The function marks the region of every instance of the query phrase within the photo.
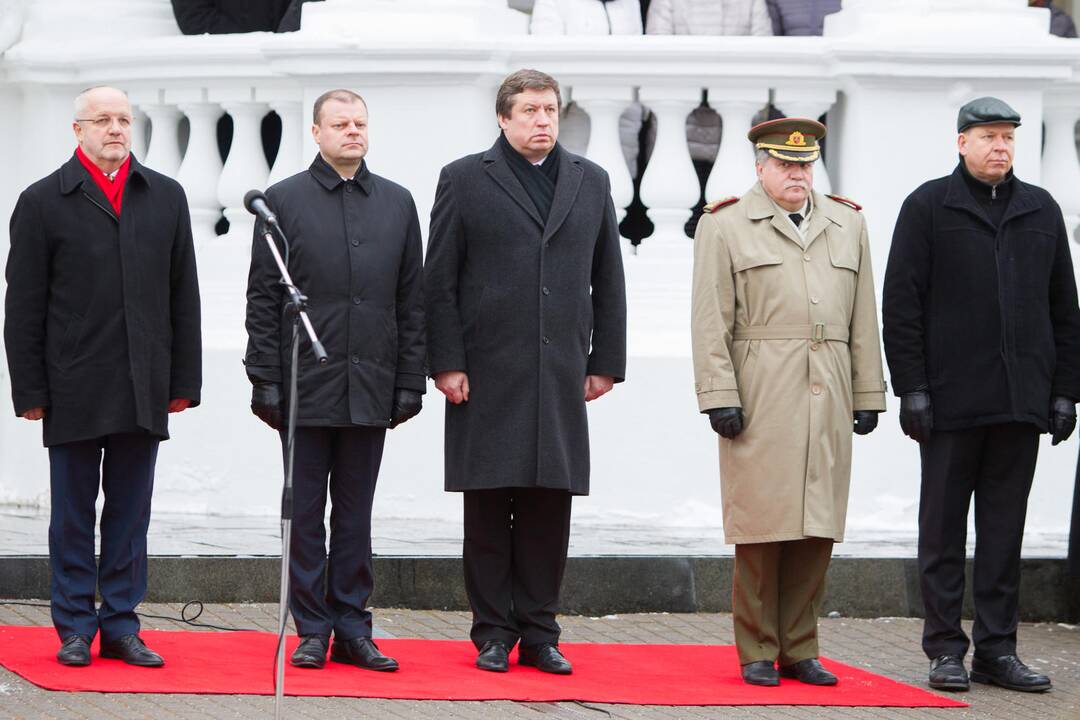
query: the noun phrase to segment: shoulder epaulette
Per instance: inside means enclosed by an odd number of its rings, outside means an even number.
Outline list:
[[[852,208],[857,211],[862,211],[862,206],[852,200],[838,195],[828,194],[826,196],[835,201],[839,202],[848,206]]]
[[[704,213],[711,213],[721,208],[738,202],[740,198],[737,196],[732,196],[730,197],[708,203],[703,207]]]

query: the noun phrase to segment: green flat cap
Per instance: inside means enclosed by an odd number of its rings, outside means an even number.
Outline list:
[[[783,161],[808,163],[817,160],[820,156],[820,147],[817,141],[826,134],[826,126],[815,120],[804,118],[782,118],[763,122],[750,129],[748,139],[754,144],[756,149],[766,150],[768,154]]]
[[[959,110],[957,122],[957,132],[963,132],[968,128],[976,125],[1000,123],[1010,123],[1016,126],[1021,126],[1021,117],[1015,110],[1002,100],[994,97],[987,96],[975,99],[967,103]]]

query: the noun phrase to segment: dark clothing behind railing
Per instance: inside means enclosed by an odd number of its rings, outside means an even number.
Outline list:
[[[300,29],[301,3],[311,0],[172,0],[173,12],[182,33],[186,35],[243,33],[260,31],[269,32],[290,32]]]

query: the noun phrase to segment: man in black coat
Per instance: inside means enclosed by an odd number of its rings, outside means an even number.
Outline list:
[[[521,640],[520,661],[548,672],[569,673],[572,668],[557,649],[560,629],[555,618],[568,545],[572,496],[589,493],[589,444],[585,403],[603,395],[625,377],[626,309],[620,242],[607,174],[598,166],[557,145],[560,99],[558,82],[544,73],[523,69],[505,78],[495,105],[502,134],[489,150],[457,160],[442,169],[433,209],[425,273],[430,373],[446,398],[445,488],[464,493],[464,564],[466,588],[473,612],[472,640],[480,651],[476,664],[485,670],[507,671],[509,650]]]
[[[186,35],[246,33],[251,32],[292,32],[300,29],[302,3],[308,0],[172,0],[173,13],[181,32]]]
[[[1075,400],[1080,397],[1080,315],[1067,235],[1060,207],[1046,191],[1017,179],[1012,172],[1014,136],[1021,117],[1000,99],[984,97],[961,107],[958,120],[960,163],[951,175],[927,182],[906,198],[897,220],[884,285],[884,342],[894,390],[901,399],[900,423],[905,433],[920,443],[922,466],[918,555],[925,616],[923,649],[931,660],[930,685],[938,689],[967,690],[969,678],[962,662],[970,643],[961,626],[968,507],[974,493],[977,536],[974,564],[975,652],[970,679],[1026,692],[1050,689],[1050,679],[1027,668],[1015,655],[1021,547],[1028,495],[1033,478],[1040,433],[1050,432],[1055,445],[1069,437],[1075,425]]]
[[[395,671],[398,663],[382,654],[371,641],[372,623],[366,604],[374,586],[371,553],[371,508],[387,430],[418,414],[426,386],[422,283],[422,243],[415,203],[407,189],[370,172],[364,160],[368,147],[367,106],[360,96],[349,90],[331,90],[315,100],[312,133],[320,152],[309,168],[271,187],[266,194],[290,243],[282,251],[295,284],[309,297],[309,316],[328,355],[328,363],[317,364],[304,333],[299,350],[299,376],[294,471],[294,521],[290,543],[290,606],[301,642],[291,659],[295,667],[322,668],[333,632],[332,660],[374,670]],[[247,373],[253,384],[252,411],[280,434],[285,449],[283,386],[290,376],[292,332],[291,308],[269,249],[256,227],[247,297]],[[324,518],[328,484],[332,503],[329,559],[326,552]]]
[[[168,437],[168,415],[199,404],[201,387],[200,299],[187,202],[179,183],[140,165],[130,153],[132,115],[126,94],[114,88],[96,86],[76,97],[74,129],[79,148],[61,168],[22,192],[12,216],[7,276],[5,339],[16,415],[44,422],[44,444],[49,448],[52,508],[49,532],[52,618],[63,645],[56,658],[65,665],[88,666],[92,638],[101,631],[101,657],[116,657],[134,665],[159,666],[164,661],[141,642],[135,608],[146,594],[146,540],[158,443]],[[106,497],[101,519],[101,563],[95,564],[95,503],[100,483]],[[95,592],[103,599],[95,610]]]

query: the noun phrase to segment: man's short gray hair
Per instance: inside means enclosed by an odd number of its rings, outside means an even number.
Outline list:
[[[106,85],[98,85],[85,88],[78,94],[74,100],[74,119],[80,119],[84,118],[88,102],[88,95],[93,91],[101,89],[109,89],[121,93],[127,99],[127,93],[121,89]]]
[[[755,161],[757,164],[764,165],[766,164],[769,157],[771,157],[766,149],[760,148],[755,148]]]

